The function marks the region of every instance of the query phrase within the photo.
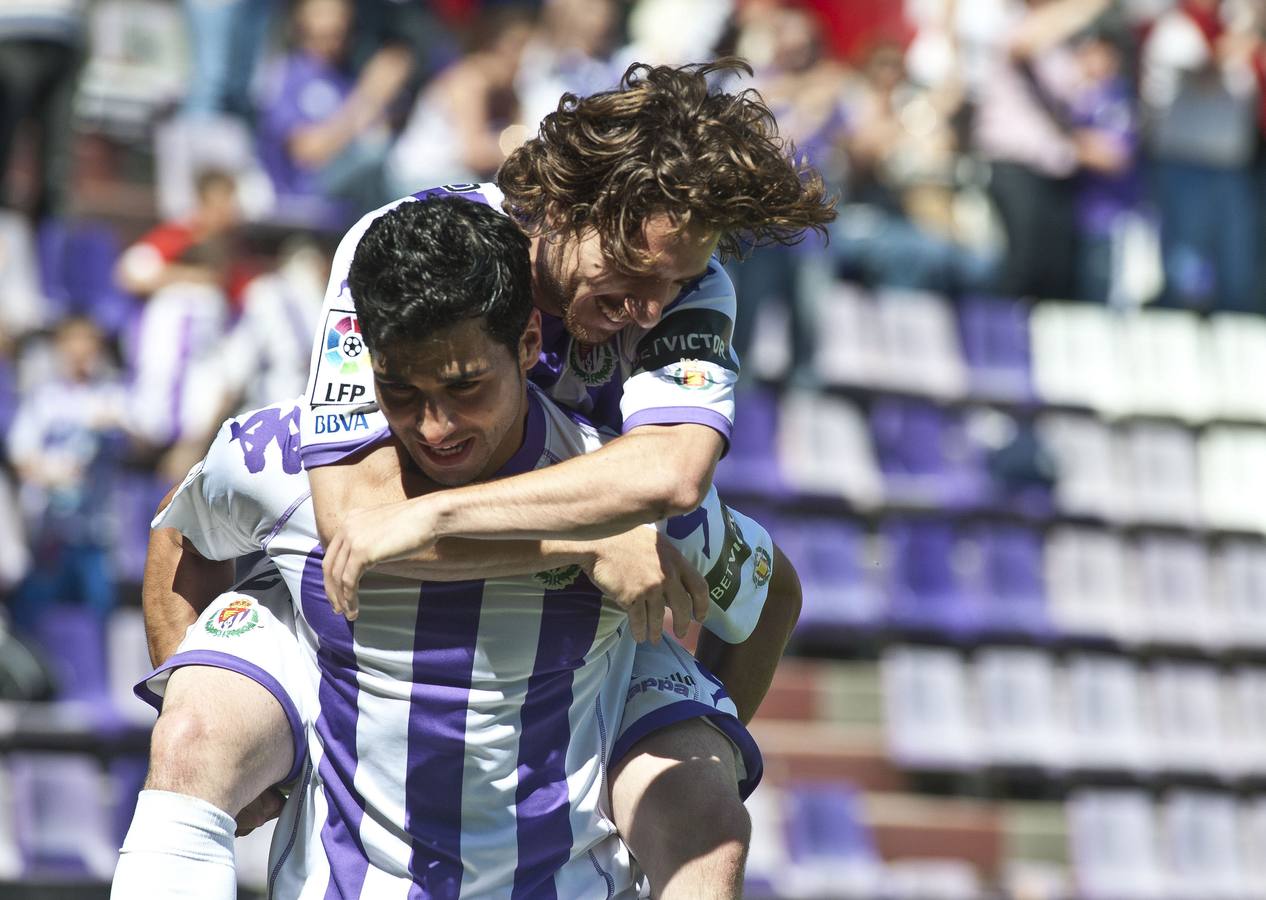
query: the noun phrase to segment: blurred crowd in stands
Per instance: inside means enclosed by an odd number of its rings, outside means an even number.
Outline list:
[[[225,414],[302,391],[333,243],[357,216],[397,196],[431,185],[487,180],[565,94],[613,88],[630,62],[684,63],[732,53],[750,61],[754,75],[725,88],[760,90],[788,139],[822,171],[841,203],[830,241],[763,249],[733,267],[741,310],[734,341],[741,357],[751,345],[758,310],[780,309],[788,322],[791,379],[812,382],[816,297],[833,277],[949,295],[1077,299],[1123,307],[1149,303],[1205,311],[1266,311],[1266,153],[1266,4],[1256,0],[648,0],[429,0],[8,0],[0,6],[0,332],[0,594],[20,630],[52,599],[73,600],[104,616],[118,601],[115,584],[138,582],[147,520],[157,500],[201,453]]]

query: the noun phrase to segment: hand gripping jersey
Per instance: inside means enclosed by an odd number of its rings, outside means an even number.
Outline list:
[[[301,406],[270,406],[225,423],[205,460],[193,469],[154,527],[176,527],[208,558],[230,558],[265,549],[293,596],[294,632],[247,585],[221,598],[191,627],[178,653],[137,691],[155,702],[169,670],[184,664],[220,665],[250,676],[277,695],[295,730],[297,783],[276,834],[271,865],[274,896],[403,898],[422,897],[621,897],[635,895],[636,869],[602,809],[607,769],[641,737],[676,721],[703,716],[732,740],[746,793],[760,776],[759,754],[718,681],[673,642],[635,645],[627,633],[627,619],[574,567],[514,578],[442,583],[369,576],[363,583],[361,616],[352,624],[332,613],[322,587],[321,555],[307,482],[297,453]],[[727,510],[712,495],[701,510],[660,525],[687,557],[737,603],[762,602],[769,576],[770,539],[755,523]],[[603,438],[532,389],[524,444],[499,475],[517,473],[598,448]]]
[[[728,442],[734,419],[734,388],[740,364],[730,345],[736,303],[733,286],[720,264],[713,259],[705,276],[685,287],[652,330],[630,325],[604,344],[589,345],[572,340],[559,318],[543,314],[543,347],[540,362],[531,373],[532,381],[565,406],[579,411],[594,422],[621,434],[641,425],[695,423],[714,427]],[[346,280],[358,242],[373,221],[402,203],[442,195],[456,196],[500,208],[502,195],[495,185],[466,184],[430,189],[395,201],[363,217],[343,238],[335,254],[318,335],[314,345],[306,398],[316,414],[305,418],[301,441],[304,464],[310,468],[337,462],[387,435],[386,422],[375,406],[372,371]]]

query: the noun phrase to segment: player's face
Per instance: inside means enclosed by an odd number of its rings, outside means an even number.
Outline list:
[[[451,487],[490,477],[506,463],[522,443],[526,401],[526,372],[537,362],[540,350],[539,314],[534,313],[516,354],[487,335],[481,318],[462,322],[419,342],[390,346],[374,356],[375,389],[378,402],[395,437],[401,442],[418,468],[436,484]]]
[[[603,252],[600,239],[594,231],[553,241],[538,238],[534,246],[534,289],[546,310],[560,312],[571,335],[587,343],[603,343],[631,323],[647,329],[654,326],[672,301],[686,284],[704,275],[720,237],[717,231],[692,226],[677,232],[672,219],[662,213],[648,217],[643,230],[648,251],[653,259],[652,275],[623,272]]]

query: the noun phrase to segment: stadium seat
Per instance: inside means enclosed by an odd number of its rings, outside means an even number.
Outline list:
[[[1226,711],[1219,671],[1213,664],[1168,660],[1153,664],[1149,680],[1158,768],[1174,773],[1195,773],[1216,778],[1230,775],[1234,762],[1228,752],[1228,742],[1224,727]]]
[[[1224,675],[1222,692],[1227,704],[1228,745],[1226,761],[1231,774],[1238,778],[1260,778],[1266,775],[1266,667],[1245,665]]]
[[[1198,464],[1196,441],[1191,431],[1181,426],[1156,423],[1133,423],[1117,432],[1122,454],[1123,472],[1128,477],[1130,517],[1137,522],[1194,526],[1201,521],[1200,491],[1197,478]]]
[[[1266,430],[1237,426],[1215,426],[1204,430],[1199,443],[1199,467],[1201,508],[1206,524],[1211,527],[1266,532]]]
[[[898,764],[915,769],[969,770],[981,763],[981,753],[969,703],[969,688],[966,668],[962,658],[956,651],[947,648],[898,645],[885,651],[881,663],[886,734],[890,755]]]
[[[1070,757],[1078,768],[1089,771],[1124,771],[1143,775],[1151,770],[1153,752],[1143,718],[1143,701],[1138,666],[1130,659],[1120,656],[1078,651],[1068,658],[1064,679],[1068,709],[1068,722],[1072,744]]]
[[[107,671],[102,623],[93,612],[83,606],[59,604],[42,611],[34,627],[34,637],[43,651],[52,669],[58,685],[57,699],[67,701],[81,701],[96,708],[109,707]]]
[[[1095,417],[1068,413],[1048,413],[1039,418],[1037,428],[1040,439],[1052,455],[1056,469],[1055,502],[1057,509],[1068,514],[1101,518],[1112,522],[1128,518],[1130,497],[1124,486],[1122,464],[1113,430]]]
[[[1148,795],[1140,790],[1098,789],[1077,792],[1067,801],[1070,853],[1078,896],[1090,900],[1160,900],[1169,896],[1161,864],[1152,804]]]
[[[948,300],[933,294],[906,290],[884,289],[876,293],[876,320],[880,344],[883,350],[880,386],[943,399],[957,399],[967,394],[968,376],[959,342],[954,314]]]
[[[976,508],[989,500],[990,485],[985,474],[983,451],[970,438],[959,415],[924,401],[890,397],[877,400],[871,404],[870,423],[878,465],[883,474],[885,492],[891,504],[919,508]]]
[[[1069,757],[1066,725],[1058,716],[1055,670],[1050,656],[1044,650],[1007,647],[993,647],[980,650],[975,657],[974,671],[979,707],[980,745],[991,764],[1005,766],[1034,766],[1056,768],[1066,764]]]
[[[108,880],[112,873],[117,859],[115,838],[106,796],[105,779],[96,760],[90,756],[74,754],[43,754],[22,752],[10,754],[9,759],[17,821],[21,823],[18,838],[24,861],[24,873],[27,877],[41,875],[85,876]]]
[[[1139,597],[1145,636],[1154,643],[1212,648],[1223,636],[1211,612],[1209,600],[1211,584],[1207,552],[1203,541],[1193,538],[1163,534],[1149,534],[1139,537],[1133,553],[1139,579]]]
[[[797,632],[807,637],[822,638],[856,637],[858,632],[873,632],[883,623],[884,595],[874,576],[874,566],[866,559],[870,551],[867,537],[857,524],[836,518],[796,518],[777,522],[775,540],[794,565],[802,585],[803,607],[797,626]]]
[[[58,310],[44,295],[34,234],[25,217],[16,211],[0,210],[0,315],[10,336],[44,327]]]
[[[728,453],[720,462],[715,471],[714,482],[723,496],[730,494],[760,497],[785,498],[790,492],[780,470],[776,444],[779,425],[779,409],[777,394],[768,388],[756,387],[740,392],[735,403],[739,412]]]
[[[152,726],[155,715],[153,709],[134,695],[132,687],[151,671],[142,610],[129,607],[114,610],[108,621],[106,631],[106,660],[109,676],[109,693],[111,701],[124,719],[141,726]]]
[[[1266,646],[1266,543],[1255,539],[1238,538],[1221,540],[1216,547],[1212,560],[1212,589],[1209,595],[1216,623],[1219,619],[1223,633],[1221,644],[1232,648],[1259,649]]]
[[[1249,897],[1266,896],[1266,797],[1257,796],[1244,800],[1239,806],[1239,842],[1243,892]]]
[[[1035,306],[1030,317],[1034,382],[1038,396],[1050,403],[1088,407],[1109,415],[1118,413],[1123,406],[1125,387],[1117,328],[1117,314],[1105,308],[1091,305],[1045,302]]]
[[[1121,540],[1117,535],[1099,529],[1063,526],[1052,530],[1048,536],[1045,549],[1045,578],[1052,620],[1061,634],[1078,639],[1121,641],[1132,643],[1141,639],[1141,625],[1136,602],[1127,575],[1127,559]]]
[[[1213,383],[1212,392],[1215,397],[1215,413],[1221,417],[1266,423],[1266,393],[1259,388],[1266,383],[1266,319],[1259,315],[1228,313],[1216,313],[1210,317],[1208,326],[1209,366],[1207,377]]]
[[[14,793],[8,767],[4,759],[0,759],[0,882],[12,880],[20,876],[24,865],[20,846],[18,840],[18,824]]]
[[[1236,801],[1231,794],[1175,788],[1167,794],[1159,807],[1162,839],[1162,856],[1166,861],[1166,883],[1173,897],[1206,897],[1210,900],[1240,900],[1242,887]]]
[[[789,863],[785,839],[786,832],[782,809],[783,797],[781,789],[766,782],[745,801],[751,820],[751,839],[744,880],[744,897],[778,897],[777,885],[785,876]]]
[[[883,866],[875,847],[873,837],[864,819],[861,796],[848,785],[833,783],[801,783],[790,787],[785,791],[786,835],[791,865],[782,884],[783,891],[792,896],[829,896],[846,900],[869,900],[880,892],[883,880]]]
[[[969,545],[962,545],[953,525],[944,521],[890,520],[881,530],[885,548],[889,625],[900,630],[923,634],[934,634],[963,642],[975,638],[981,626],[979,588],[981,571],[979,556]]]
[[[780,407],[777,455],[782,479],[795,493],[805,496],[844,498],[858,508],[871,509],[879,505],[884,497],[884,485],[877,467],[865,421],[853,404],[844,399],[797,388],[784,394]]]
[[[861,286],[847,282],[834,282],[830,291],[817,299],[817,342],[814,359],[814,371],[824,385],[856,386],[875,386],[883,381],[884,365],[882,348],[880,344],[875,301]]]
[[[113,229],[100,223],[86,222],[70,223],[50,218],[41,225],[38,236],[39,263],[43,292],[60,315],[75,313],[90,315],[108,335],[119,336],[129,328],[139,314],[140,303],[116,285],[113,271],[121,249]]]
[[[109,789],[108,796],[112,797],[111,824],[115,846],[121,846],[133,817],[139,794],[144,785],[149,770],[149,760],[147,755],[137,754],[125,754],[112,757],[108,764],[108,777]]]
[[[980,627],[983,634],[998,636],[1025,636],[1041,639],[1049,638],[1052,630],[1047,610],[1045,590],[1042,580],[1043,565],[1041,537],[1037,531],[1026,527],[1002,525],[975,525],[968,530],[980,554],[983,573],[980,595]]]
[[[1124,316],[1119,323],[1126,364],[1123,368],[1127,384],[1123,411],[1136,414],[1173,416],[1192,423],[1206,421],[1212,410],[1211,391],[1206,383],[1207,359],[1205,331],[1197,313],[1178,310],[1151,309]]]
[[[987,297],[966,297],[958,303],[959,334],[966,363],[971,394],[975,397],[1014,402],[1030,402],[1034,396],[1027,304],[1022,301]]]
[[[903,858],[885,863],[885,892],[883,896],[892,900],[977,900],[985,894],[980,878],[972,864],[961,859],[913,858]]]

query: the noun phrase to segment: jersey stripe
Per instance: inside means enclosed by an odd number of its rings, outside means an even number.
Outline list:
[[[566,764],[571,730],[569,721],[575,671],[584,664],[586,655],[593,643],[601,611],[601,593],[582,572],[572,586],[544,592],[537,653],[522,709],[516,800],[519,857],[512,898],[556,897],[553,875],[567,862],[571,854],[572,836]]]
[[[356,744],[346,738],[357,733],[358,699],[357,663],[353,647],[352,624],[336,615],[330,607],[324,590],[322,574],[323,549],[318,544],[308,555],[301,580],[301,601],[304,617],[318,638],[317,657],[323,673],[318,693],[320,712],[315,726],[325,751],[318,769],[328,803],[327,818],[321,832],[321,841],[330,865],[330,877],[325,894],[326,900],[359,897],[369,864],[360,836],[360,825],[364,812],[364,801],[352,785],[357,764]]]
[[[413,676],[407,754],[406,799],[406,830],[414,837],[409,869],[413,882],[409,899],[458,897],[463,871],[461,852],[461,823],[462,778],[466,747],[465,725],[484,587],[484,580],[446,583],[424,583],[420,591],[413,659]]]

